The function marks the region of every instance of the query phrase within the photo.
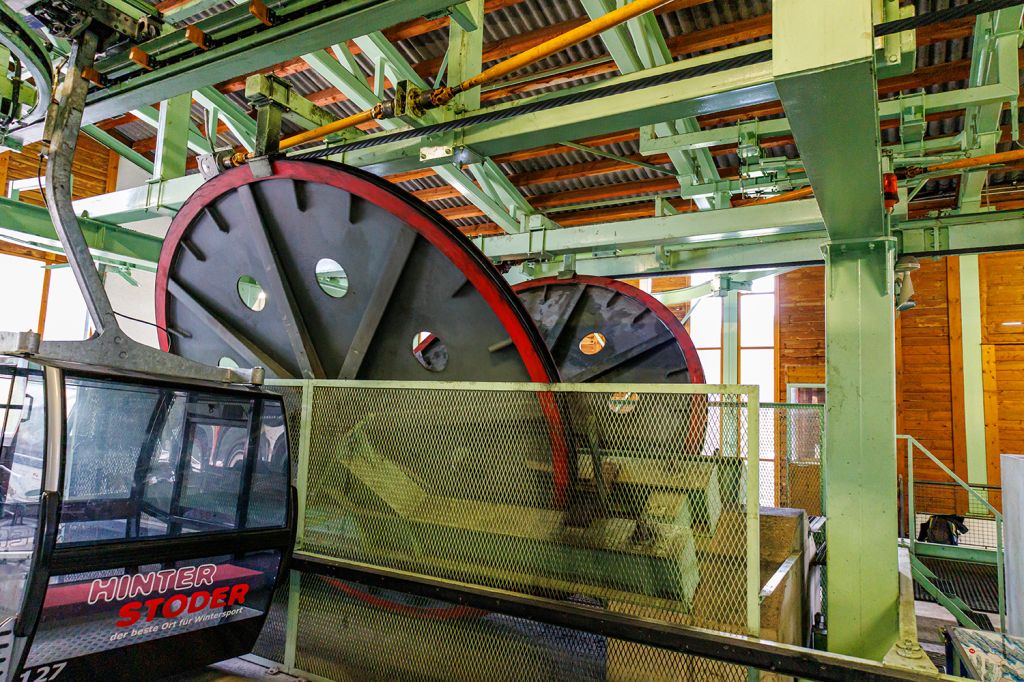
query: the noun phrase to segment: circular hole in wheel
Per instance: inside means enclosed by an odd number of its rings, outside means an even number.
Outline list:
[[[579,343],[579,349],[583,354],[592,356],[603,350],[607,342],[606,337],[602,334],[595,331],[584,336]]]
[[[635,410],[639,400],[639,395],[634,392],[614,392],[609,400],[609,406],[612,412],[616,414],[626,414]]]
[[[235,360],[228,356],[224,356],[219,359],[217,366],[221,368],[239,369],[239,364]]]
[[[259,312],[265,308],[267,301],[267,297],[266,293],[256,279],[248,275],[244,275],[238,279],[237,286],[237,291],[240,298],[244,305],[254,311]]]
[[[348,292],[348,277],[343,267],[335,260],[328,258],[322,258],[317,263],[315,267],[316,280],[321,290],[330,297],[341,298]]]
[[[429,331],[421,331],[413,336],[412,345],[412,353],[421,366],[432,372],[442,372],[448,366],[448,352],[446,347],[439,337]]]

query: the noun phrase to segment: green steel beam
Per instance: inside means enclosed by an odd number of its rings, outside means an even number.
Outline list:
[[[783,14],[773,13],[774,61],[776,84],[806,170],[832,239],[847,239],[879,235],[885,223],[881,191],[880,135],[871,22],[871,1],[853,0],[846,2],[817,2],[813,0],[783,0]]]
[[[728,384],[740,384],[739,367],[739,291],[728,290],[722,301],[722,370],[721,383]],[[766,402],[772,400],[775,396],[763,396]]]
[[[200,28],[216,25],[224,28],[213,32],[214,37],[233,35],[239,36],[205,51],[196,50],[184,38],[184,30],[175,31],[142,45],[151,49],[153,45],[172,44],[183,57],[149,72],[133,72],[127,79],[91,93],[84,116],[84,124],[94,123],[176,95],[214,85],[243,73],[260,70],[324,47],[341,42],[421,16],[442,11],[459,2],[452,0],[344,0],[308,12],[313,0],[288,0],[274,8],[282,19],[272,27],[258,28],[259,22],[250,16],[247,7],[237,7],[198,23]],[[40,123],[16,130],[16,136],[26,143],[40,139],[44,133]]]
[[[999,250],[1024,250],[1024,211],[982,212],[906,221],[893,226],[894,233],[900,238],[900,254],[926,255],[930,253],[976,253]]]
[[[922,95],[924,110],[931,114],[964,109],[966,107],[982,107],[988,105],[999,105],[1016,97],[1017,89],[1012,80],[1008,83],[997,83],[938,93],[926,93]],[[641,135],[640,152],[646,155],[662,153],[671,148],[688,149],[698,149],[737,142],[740,132],[741,125],[731,125],[690,133],[683,133],[668,137],[654,137]],[[782,118],[756,122],[758,135],[765,136],[789,134],[792,130],[788,118]],[[902,103],[899,98],[878,102],[879,119],[899,119]],[[960,140],[951,137],[933,141],[925,141],[924,147],[916,146],[917,151],[927,151],[944,147],[960,147]]]
[[[82,127],[82,132],[109,149],[113,151],[123,158],[131,162],[148,173],[152,175],[154,168],[153,162],[126,144],[96,126],[91,125]]]
[[[971,70],[969,86],[976,87],[997,83],[1011,86],[1012,94],[1007,100],[1016,104],[1019,94],[1018,48],[1023,7],[1018,5],[977,16],[975,23]],[[964,130],[961,134],[963,151],[972,155],[994,154],[1001,135],[1000,121],[1004,102],[993,102],[982,105],[971,106],[966,109]],[[989,175],[986,169],[963,172],[960,184],[959,207],[962,212],[969,213],[977,211],[981,208],[981,193]]]
[[[449,31],[449,45],[446,55],[446,70],[439,71],[439,78],[441,73],[446,73],[446,83],[460,83],[480,73],[482,66],[483,40],[483,28],[485,17],[483,0],[470,0],[464,4],[454,7],[464,13],[474,28],[467,28],[457,21],[451,21]],[[477,87],[456,97],[446,108],[447,117],[452,117],[453,114],[480,109],[481,88]]]
[[[191,118],[191,93],[185,93],[164,101],[161,105],[157,131],[153,178],[160,181],[164,181],[185,176],[188,147],[187,148]]]
[[[799,237],[794,239],[773,241],[754,239],[734,239],[708,246],[689,244],[686,249],[672,252],[664,256],[648,251],[639,253],[610,256],[577,255],[575,271],[581,274],[612,277],[643,276],[670,273],[705,272],[719,272],[727,270],[761,269],[777,265],[820,265],[822,261],[821,249],[826,241],[824,237]],[[511,269],[507,277],[511,282],[557,274],[563,268],[559,261],[528,261]]]
[[[882,206],[880,142],[871,0],[777,0],[773,5],[774,60],[776,84],[831,240],[826,247],[826,444],[829,460],[826,476],[829,632],[829,651],[881,660],[899,636],[899,582],[897,540],[895,421],[895,369],[893,277],[895,239],[887,236],[886,217]]]
[[[587,226],[563,228],[554,230],[535,230],[519,234],[477,238],[473,241],[488,257],[498,260],[513,260],[535,257],[549,258],[574,253],[613,252],[626,248],[652,247],[708,242],[746,237],[758,238],[809,232],[819,233],[823,228],[821,215],[815,200],[803,200],[757,206],[741,207],[704,214],[695,212]]]
[[[115,224],[80,216],[79,221],[87,242],[95,255],[101,262],[119,265],[127,265],[154,272],[162,243],[160,238],[121,227]],[[0,235],[15,242],[27,244],[53,253],[63,253],[63,249],[46,208],[0,197]]]
[[[436,161],[420,158],[421,147],[444,146],[469,149],[483,157],[556,143],[562,140],[615,132],[646,125],[681,116],[687,117],[777,100],[777,93],[772,79],[771,64],[759,64],[607,97],[595,101],[578,103],[495,122],[471,125],[457,132],[382,144],[376,147],[339,154],[331,158],[382,174],[436,165]],[[642,77],[672,72],[766,49],[764,42],[676,62],[666,66],[601,81],[601,86],[635,80]],[[542,96],[493,107],[487,110],[509,109],[550,97]],[[595,89],[595,85],[589,84],[566,90],[559,94],[580,92]]]
[[[205,154],[211,151],[209,143],[194,125],[190,122],[189,127],[188,144],[188,148],[197,154]],[[141,121],[158,130],[160,123],[160,111],[154,107],[146,105],[135,109],[130,112],[134,115]]]
[[[233,101],[214,87],[204,87],[193,92],[194,99],[207,111],[216,111],[232,133],[247,151],[253,151],[255,147],[256,129],[256,122],[240,107]],[[215,134],[210,136],[215,138]]]
[[[96,219],[118,224],[138,221],[160,216],[173,216],[190,195],[203,184],[204,180],[200,174],[191,174],[184,177],[162,182],[153,182],[137,187],[79,200],[73,203],[75,210],[79,215],[86,214]]]
[[[961,546],[935,544],[922,542],[923,543],[914,543],[914,554],[919,557],[929,557],[978,564],[983,564],[995,566],[997,562],[997,552],[993,550]]]

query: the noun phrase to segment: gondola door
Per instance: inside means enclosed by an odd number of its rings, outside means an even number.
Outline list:
[[[45,370],[21,360],[0,357],[0,522],[0,680],[7,681],[24,654],[35,624],[35,610],[29,607],[33,586],[33,578],[38,575],[45,524],[40,522],[43,503],[44,460],[48,426],[45,412],[47,380]]]

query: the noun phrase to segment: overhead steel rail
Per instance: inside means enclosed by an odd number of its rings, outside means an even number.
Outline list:
[[[312,47],[323,47],[428,14],[442,12],[457,4],[459,0],[418,0],[414,3],[406,0],[280,0],[267,4],[269,26],[251,12],[247,3],[197,22],[194,26],[207,38],[205,50],[186,38],[186,28],[168,31],[153,39],[136,45],[136,56],[147,55],[149,70],[130,60],[130,51],[101,60],[93,67],[105,86],[90,93],[83,124],[95,123],[176,95],[213,85],[238,75],[240,70],[259,70],[308,52]],[[37,123],[17,129],[17,135],[25,144],[43,138],[42,123]]]

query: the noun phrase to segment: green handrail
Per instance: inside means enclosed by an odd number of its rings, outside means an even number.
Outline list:
[[[915,448],[926,456],[992,514],[996,525],[996,555],[998,606],[1001,632],[1006,632],[1006,616],[1004,586],[1004,567],[1002,527],[1004,516],[995,508],[969,484],[964,481],[926,448],[915,437],[908,435],[897,435],[897,440],[907,440],[907,465],[908,487],[907,497],[908,519],[912,525],[909,529],[908,540],[912,554],[917,543],[913,526],[916,522],[914,499],[913,453]]]

